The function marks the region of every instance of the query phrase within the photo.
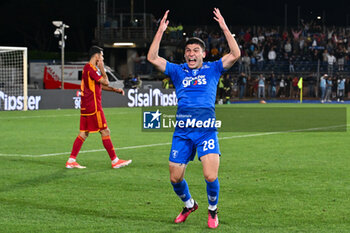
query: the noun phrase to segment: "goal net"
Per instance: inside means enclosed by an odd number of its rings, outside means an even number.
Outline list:
[[[23,47],[0,47],[0,110],[27,110],[27,101],[28,97],[27,88],[27,48]]]

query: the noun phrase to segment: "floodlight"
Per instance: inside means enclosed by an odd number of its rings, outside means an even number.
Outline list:
[[[58,38],[59,38],[61,34],[61,39],[59,42],[59,46],[61,49],[61,84],[62,82],[61,88],[64,89],[64,55],[65,41],[67,38],[67,36],[65,34],[65,28],[69,28],[69,26],[64,24],[63,21],[52,21],[52,24],[57,27],[55,31],[54,32],[54,36]]]
[[[54,34],[57,38],[61,33],[61,30],[57,28],[54,33]]]
[[[57,27],[62,27],[60,26],[64,23],[61,21],[52,21],[52,24]]]
[[[112,44],[114,45],[112,46],[117,47],[136,47],[136,44],[132,42],[116,42]]]

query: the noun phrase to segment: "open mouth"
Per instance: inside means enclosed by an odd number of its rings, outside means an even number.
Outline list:
[[[189,58],[188,60],[188,64],[191,65],[195,65],[196,63],[196,59],[194,58]]]

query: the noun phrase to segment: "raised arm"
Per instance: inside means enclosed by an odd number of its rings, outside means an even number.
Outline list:
[[[103,85],[106,86],[110,85],[109,84],[109,82],[108,77],[105,71],[104,64],[103,60],[99,60],[97,64],[98,67],[101,73],[102,77],[103,78],[98,81]]]
[[[227,41],[228,45],[230,49],[230,52],[224,56],[223,56],[222,60],[224,69],[228,69],[231,68],[236,61],[238,60],[241,55],[241,53],[238,45],[235,39],[232,35],[230,31],[225,22],[225,21],[218,8],[214,8],[213,12],[215,16],[214,18],[219,24],[219,25],[223,32]]]
[[[167,28],[169,22],[167,19],[167,15],[168,17],[169,10],[167,10],[164,15],[161,21],[158,29],[155,35],[147,56],[148,61],[153,64],[156,68],[162,72],[165,72],[166,67],[166,63],[167,61],[163,58],[159,56],[159,48],[160,44],[163,34]]]

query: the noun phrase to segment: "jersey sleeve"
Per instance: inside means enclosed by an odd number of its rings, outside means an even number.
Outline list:
[[[214,68],[216,72],[220,74],[220,75],[215,76],[217,77],[217,80],[219,80],[220,76],[228,70],[224,69],[222,61],[222,58],[220,58],[220,59],[213,62]]]
[[[172,79],[173,82],[176,82],[177,77],[176,73],[177,74],[178,65],[167,61],[166,66],[166,68],[164,74],[168,76]]]
[[[224,69],[222,59],[221,57],[220,59],[214,62],[215,66],[217,71],[221,74],[225,73],[225,72],[228,70]]]
[[[98,72],[97,68],[96,70],[91,68],[87,71],[89,71],[89,76],[94,80],[97,82],[99,82],[99,81],[102,77]]]

